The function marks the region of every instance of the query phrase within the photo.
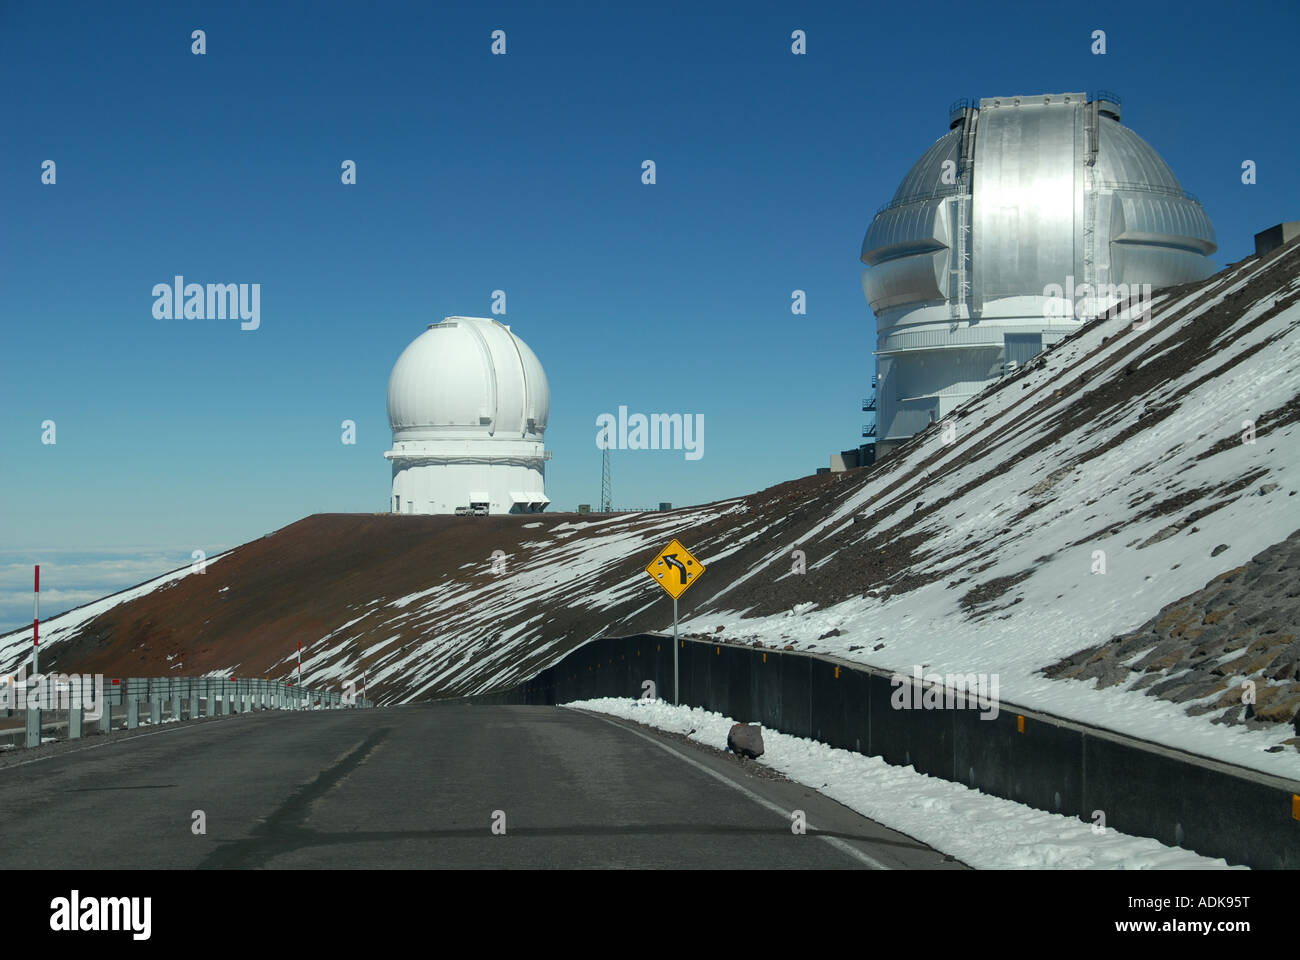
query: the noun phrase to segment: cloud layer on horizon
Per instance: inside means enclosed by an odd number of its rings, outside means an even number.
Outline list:
[[[149,580],[193,562],[190,547],[141,546],[118,549],[58,550],[41,551],[39,560],[33,560],[31,551],[0,551],[0,634],[30,626],[33,614],[34,563],[40,562],[41,570],[41,620],[46,621],[74,608]]]

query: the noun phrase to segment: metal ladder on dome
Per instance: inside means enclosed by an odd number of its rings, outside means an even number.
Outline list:
[[[1084,182],[1084,210],[1082,271],[1081,284],[1086,284],[1095,295],[1096,278],[1095,261],[1097,190],[1095,166],[1099,151],[1099,117],[1098,104],[1094,101],[1086,104],[1084,108],[1084,160],[1082,169]]]
[[[968,304],[970,293],[969,262],[970,258],[971,206],[972,201],[971,190],[974,138],[977,114],[970,114],[964,121],[960,140],[958,164],[958,188],[955,198],[957,208],[956,247],[954,254],[954,265],[950,270],[950,285],[949,312],[952,329],[963,319],[963,306]]]
[[[968,301],[970,286],[968,269],[970,224],[969,219],[970,198],[963,176],[959,192],[955,199],[957,207],[956,251],[954,256],[955,266],[951,271],[952,277],[952,294],[949,301],[951,321],[960,321],[963,317],[962,307]]]

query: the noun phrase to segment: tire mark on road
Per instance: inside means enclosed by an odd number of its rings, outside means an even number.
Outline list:
[[[274,857],[301,846],[319,844],[319,834],[301,825],[311,811],[312,804],[355,770],[390,733],[392,728],[385,727],[377,730],[314,780],[300,789],[255,828],[249,838],[220,845],[196,869],[247,869],[261,866]]]

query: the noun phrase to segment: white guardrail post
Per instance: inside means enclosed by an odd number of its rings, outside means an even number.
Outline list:
[[[107,687],[104,692],[103,700],[100,706],[100,715],[97,721],[97,732],[105,734],[112,730],[112,713],[115,696],[114,691],[120,692],[120,687]]]
[[[82,725],[80,689],[81,684],[79,678],[70,676],[66,693],[67,699],[67,739],[80,738]],[[53,699],[52,704],[57,708],[62,702],[63,691],[58,689],[58,681],[53,681],[50,688]]]
[[[29,708],[25,710],[26,717],[25,742],[26,748],[32,748],[40,745],[41,739],[41,710],[37,708]]]
[[[83,681],[79,676],[69,679],[68,699],[68,728],[67,733],[68,739],[77,739],[82,737],[84,713],[82,705],[84,701],[82,695]]]

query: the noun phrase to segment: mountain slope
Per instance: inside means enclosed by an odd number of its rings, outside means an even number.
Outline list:
[[[836,654],[900,672],[996,673],[1006,700],[1292,776],[1300,775],[1300,753],[1264,753],[1290,730],[1229,729],[1143,692],[1043,674],[1048,665],[1141,627],[1165,607],[1300,529],[1297,422],[1300,417],[1300,243],[1232,266],[1209,280],[1158,295],[1147,329],[1119,317],[1094,321],[869,470],[795,480],[746,497],[671,512],[623,515],[474,518],[333,515],[312,517],[218,557],[201,576],[184,571],[50,622],[50,655],[59,668],[137,674],[176,670],[288,674],[302,639],[305,679],[342,683],[366,668],[372,694],[390,702],[486,690],[525,678],[592,636],[668,627],[671,607],[641,569],[675,535],[709,566],[682,602],[685,629],[736,642],[760,642]],[[0,638],[0,663],[10,667],[24,657],[30,629]],[[806,573],[793,572],[795,549],[806,553]],[[1242,441],[1249,420],[1254,442]]]

